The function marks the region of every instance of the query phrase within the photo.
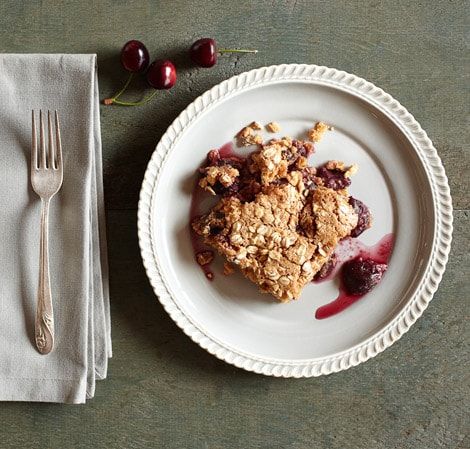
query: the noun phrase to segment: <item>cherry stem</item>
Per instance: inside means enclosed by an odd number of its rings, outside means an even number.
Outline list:
[[[116,96],[115,97],[104,100],[104,103],[108,105],[111,104],[115,104],[125,106],[137,106],[142,105],[148,102],[157,94],[158,90],[154,90],[149,96],[137,102],[129,102],[118,100]]]
[[[112,97],[108,98],[103,101],[105,105],[116,104],[124,106],[137,106],[142,105],[150,101],[156,94],[158,90],[155,90],[147,97],[137,102],[129,102],[118,100],[118,98],[122,95],[129,85],[133,77],[133,73],[130,73],[128,78],[125,84],[121,90]]]
[[[226,53],[230,52],[241,53],[256,53],[259,51],[257,50],[236,49],[220,49],[222,50],[217,50],[217,53]]]
[[[121,90],[112,97],[104,100],[104,104],[108,105],[114,103],[123,93],[126,90],[130,83],[133,77],[133,73],[130,73],[128,77],[126,82]]]

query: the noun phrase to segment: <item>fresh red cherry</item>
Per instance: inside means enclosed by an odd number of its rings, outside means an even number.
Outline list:
[[[144,71],[147,67],[149,63],[149,53],[147,49],[143,43],[137,40],[129,40],[123,47],[121,51],[121,62],[125,70],[132,73],[136,73]]]
[[[153,62],[150,66],[147,73],[147,80],[150,86],[156,89],[168,89],[172,87],[176,82],[176,69],[172,62],[168,60],[164,59],[158,59]]]
[[[217,50],[217,48],[215,40],[211,38],[201,38],[193,43],[189,51],[190,57],[195,64],[201,67],[207,68],[211,67],[215,65],[217,60],[217,53],[223,53],[235,52],[242,53],[257,53],[257,50],[251,50],[229,49]]]
[[[217,50],[215,40],[211,38],[203,38],[194,42],[191,47],[189,52],[192,60],[198,66],[206,68],[211,67],[215,65],[217,60]]]

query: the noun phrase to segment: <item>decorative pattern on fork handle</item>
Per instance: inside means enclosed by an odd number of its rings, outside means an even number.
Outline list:
[[[42,210],[41,217],[40,252],[38,298],[35,325],[35,338],[38,351],[43,354],[47,354],[52,351],[54,344],[54,323],[49,268],[48,221],[50,200],[60,189],[63,179],[62,149],[57,111],[55,114],[55,140],[53,135],[51,115],[48,111],[47,126],[48,144],[46,149],[46,141],[44,129],[42,110],[39,114],[39,152],[38,147],[35,114],[33,110],[32,115],[32,143],[31,166],[31,181],[33,188],[41,199]]]

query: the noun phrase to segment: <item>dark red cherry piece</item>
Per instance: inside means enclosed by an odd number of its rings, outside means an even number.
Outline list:
[[[361,201],[351,196],[349,198],[349,203],[354,209],[358,216],[358,221],[357,225],[351,232],[351,237],[355,238],[362,234],[366,229],[370,228],[372,220],[372,217],[369,208]]]
[[[210,38],[201,38],[193,43],[190,49],[189,53],[192,60],[195,64],[201,67],[207,68],[211,67],[215,65],[217,60],[217,49],[216,44],[214,39]]]
[[[342,280],[347,293],[351,295],[360,295],[370,292],[381,280],[383,275],[387,269],[387,264],[382,264],[368,258],[358,257],[344,264],[342,270]]]
[[[332,170],[328,169],[324,166],[322,166],[317,168],[316,176],[320,177],[323,181],[324,186],[335,190],[339,190],[344,189],[349,186],[351,182],[350,178],[344,176],[344,173],[338,170]]]
[[[147,49],[143,43],[137,40],[129,40],[123,47],[121,51],[121,62],[125,70],[132,73],[136,73],[144,71],[147,67],[149,63],[149,53]]]
[[[172,87],[176,82],[176,69],[174,65],[171,61],[164,59],[158,59],[153,62],[150,66],[147,73],[147,80],[150,86],[156,89],[168,89]]]

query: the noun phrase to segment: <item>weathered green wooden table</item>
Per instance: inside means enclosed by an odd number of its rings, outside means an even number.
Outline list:
[[[81,0],[77,2],[52,0],[22,2],[6,0],[0,4],[0,52],[49,52],[98,53],[101,98],[107,97],[120,87],[126,76],[119,64],[120,47],[132,37],[146,42],[153,58],[166,56],[177,64],[179,77],[176,88],[159,93],[155,100],[138,108],[101,106],[109,253],[114,356],[110,362],[108,379],[97,384],[96,397],[83,406],[19,403],[0,403],[0,448],[293,448],[427,448],[469,448],[469,352],[468,348],[469,244],[469,100],[468,95],[470,2],[461,0],[310,1],[304,0],[242,1],[101,1]],[[151,289],[143,268],[137,242],[136,215],[138,195],[146,165],[160,137],[182,109],[205,90],[231,76],[261,66],[293,62],[325,65],[354,73],[378,85],[397,99],[413,114],[432,139],[446,168],[453,197],[455,227],[453,247],[448,267],[438,291],[424,315],[398,343],[364,364],[331,376],[296,380],[265,377],[240,370],[211,356],[185,336],[163,310]],[[258,48],[258,55],[224,56],[213,69],[195,69],[188,64],[186,50],[197,37],[213,36],[222,47]],[[140,90],[129,93],[138,97]]]

